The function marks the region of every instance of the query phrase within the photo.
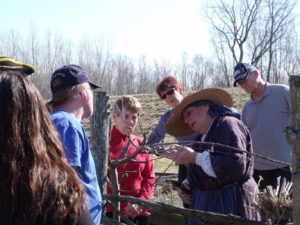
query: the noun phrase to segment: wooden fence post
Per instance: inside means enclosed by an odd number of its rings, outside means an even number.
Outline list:
[[[109,121],[108,102],[109,98],[106,92],[98,91],[94,91],[94,112],[90,120],[90,126],[91,130],[90,141],[92,154],[96,165],[97,175],[100,188],[102,193],[104,193],[107,174],[108,155],[109,147]]]
[[[300,76],[292,75],[289,81],[290,85],[291,107],[291,126],[288,130],[288,135],[287,133],[288,140],[291,145],[292,149],[292,167],[293,197],[293,224],[300,224]]]

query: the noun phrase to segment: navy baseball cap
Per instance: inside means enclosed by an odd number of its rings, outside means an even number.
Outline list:
[[[62,90],[84,83],[89,83],[92,89],[100,88],[101,87],[89,81],[89,77],[84,69],[77,65],[69,64],[71,65],[65,65],[59,68],[52,74],[51,81],[51,89],[52,93],[55,93]]]
[[[27,64],[14,60],[11,58],[4,56],[0,56],[0,69],[1,71],[10,70],[15,70],[20,72],[23,76],[27,76],[35,72],[37,70],[31,65]]]
[[[241,80],[244,80],[250,72],[251,72],[256,68],[252,65],[247,63],[238,63],[234,68],[234,87],[236,87],[237,82]]]

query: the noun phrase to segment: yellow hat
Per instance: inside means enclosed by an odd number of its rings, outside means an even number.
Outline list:
[[[16,61],[8,57],[0,57],[0,71],[3,70],[15,70],[19,71],[25,76],[27,76],[35,72],[36,70],[34,67],[28,64],[23,63],[18,61]]]

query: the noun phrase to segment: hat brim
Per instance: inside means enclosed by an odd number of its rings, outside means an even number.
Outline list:
[[[23,63],[18,61],[16,61],[8,57],[0,57],[0,70],[16,70],[21,72],[23,74],[21,75],[27,76],[35,72],[36,70],[34,67],[28,64]]]
[[[101,87],[92,82],[89,82],[90,86],[93,90],[98,88],[102,88]]]
[[[245,76],[246,77],[235,80],[233,86],[236,87],[237,87],[237,82],[238,82],[245,79],[247,77]]]
[[[221,104],[226,106],[228,107],[232,107],[233,105],[233,100],[230,94],[226,91],[222,89],[216,88],[208,88],[199,91],[188,96],[183,99],[179,105],[175,108],[173,113],[166,125],[166,129],[167,133],[175,137],[189,135],[195,133],[195,131],[190,128],[184,121],[182,115],[182,111],[188,106],[194,102],[202,100],[210,100],[217,104]]]
[[[234,82],[233,86],[235,87],[237,86],[237,82],[242,81],[240,80],[245,80],[247,76],[255,70],[256,69],[252,66],[251,68],[248,68],[246,72],[242,74],[237,75],[239,76],[234,76],[238,78],[234,80]]]

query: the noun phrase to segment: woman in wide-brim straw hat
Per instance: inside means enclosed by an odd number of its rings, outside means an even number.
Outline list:
[[[196,132],[199,133],[199,139],[202,143],[194,144],[192,148],[181,145],[177,145],[164,154],[168,158],[173,160],[178,164],[188,164],[188,174],[187,179],[182,186],[182,190],[181,197],[183,201],[191,203],[191,208],[200,210],[227,214],[231,213],[249,219],[256,220],[260,219],[259,213],[251,206],[251,201],[252,195],[258,187],[252,176],[253,172],[253,163],[251,138],[248,130],[239,119],[239,113],[232,109],[233,101],[231,96],[227,91],[217,88],[207,88],[186,97],[182,101],[176,108],[166,127],[167,132],[172,135],[185,135]],[[189,225],[200,224],[193,220],[190,220]],[[210,143],[216,143],[214,146]]]

